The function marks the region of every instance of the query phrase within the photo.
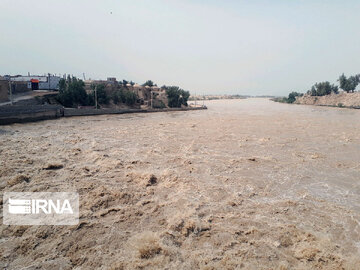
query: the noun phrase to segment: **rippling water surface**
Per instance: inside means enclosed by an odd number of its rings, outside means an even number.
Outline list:
[[[355,269],[360,263],[360,110],[282,104],[263,99],[207,101],[208,111],[196,111],[64,118],[57,120],[1,127],[0,138],[1,191],[60,191],[77,190],[80,194],[82,227],[32,227],[18,228],[2,226],[3,243],[0,251],[4,254],[3,266],[14,269],[28,265],[56,267],[61,263],[65,268],[78,267],[82,269],[101,266],[114,269],[153,268],[191,269],[195,268],[212,269],[226,268],[231,269]],[[49,164],[61,164],[64,168],[57,170],[42,170]],[[19,174],[30,177],[29,183],[17,181]],[[149,181],[153,175],[157,179],[155,184]]]

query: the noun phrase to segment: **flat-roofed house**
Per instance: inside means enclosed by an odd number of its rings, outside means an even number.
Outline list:
[[[58,76],[56,76],[48,74],[49,75],[39,76],[36,75],[32,76],[14,76],[10,77],[10,80],[16,85],[20,83],[26,84],[27,88],[27,90],[59,90],[59,82],[61,78]]]

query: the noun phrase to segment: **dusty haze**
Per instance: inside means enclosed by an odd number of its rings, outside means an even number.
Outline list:
[[[207,111],[80,117],[0,127],[0,161],[1,191],[78,191],[80,195],[80,224],[76,226],[1,226],[1,268],[16,269],[24,267],[28,269],[42,268],[85,269],[98,267],[104,269],[168,268],[173,269],[355,269],[360,263],[360,162],[360,110],[279,104],[263,99],[209,101]],[[43,170],[52,164],[55,170]]]

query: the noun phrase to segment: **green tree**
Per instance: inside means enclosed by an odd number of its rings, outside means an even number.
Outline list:
[[[96,92],[99,105],[100,104],[109,104],[109,100],[110,100],[105,90],[105,85],[103,84],[99,84],[97,85],[96,86]]]
[[[74,77],[72,77],[68,76],[66,80],[62,79],[60,80],[59,85],[59,94],[57,95],[57,99],[63,106],[68,107],[72,107],[76,105],[87,105],[88,99],[88,98],[87,94],[85,90],[85,85],[83,81]]]
[[[150,80],[148,80],[141,86],[147,86],[152,87],[156,85],[155,83],[154,85],[154,82]]]
[[[294,103],[296,101],[296,97],[298,96],[302,96],[303,94],[296,92],[291,92],[291,94],[290,92],[286,101],[288,103]]]
[[[127,86],[128,82],[127,80],[123,80],[122,82],[122,86],[125,87]]]
[[[59,91],[64,91],[66,88],[66,80],[62,78],[61,80],[60,78],[59,85]]]
[[[121,99],[119,93],[121,91],[116,91],[114,92],[113,93],[111,99],[113,100],[114,104],[119,104],[117,103],[121,102]]]
[[[356,88],[360,82],[360,74],[354,76],[350,76],[348,79],[343,73],[339,78],[338,80],[340,85],[340,88],[348,93],[350,92],[354,92]]]
[[[312,88],[307,93],[313,96],[321,96],[328,95],[332,93],[338,94],[338,86],[336,86],[327,81],[325,82],[315,83],[317,84],[313,85]]]
[[[138,98],[136,94],[133,92],[126,89],[120,89],[116,91],[115,91],[112,96],[112,101],[113,99],[114,104],[123,103],[124,103],[130,106],[135,104]]]
[[[125,104],[130,105],[128,106],[134,105],[137,99],[137,95],[133,92],[129,91],[124,91],[123,95],[124,93]]]
[[[171,107],[181,107],[181,105],[188,106],[187,102],[189,97],[190,97],[190,93],[189,92],[182,89],[177,86],[170,86],[168,87],[163,87],[166,89],[166,93],[168,98],[168,106]]]

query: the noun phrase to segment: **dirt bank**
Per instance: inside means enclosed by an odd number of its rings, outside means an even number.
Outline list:
[[[107,115],[65,118],[25,124],[16,124],[0,127],[0,194],[5,191],[77,191],[80,196],[80,223],[76,226],[0,226],[0,269],[248,269],[298,270],[309,269],[359,269],[360,261],[360,150],[360,110],[345,110],[336,108],[288,105],[259,99],[211,101],[207,103],[209,109],[189,112],[169,112],[158,114]]]
[[[360,108],[360,92],[357,92],[351,93],[342,92],[338,94],[334,94],[323,96],[318,96],[320,97],[305,95],[297,98],[295,102],[296,104],[317,105],[327,106],[352,107]]]

